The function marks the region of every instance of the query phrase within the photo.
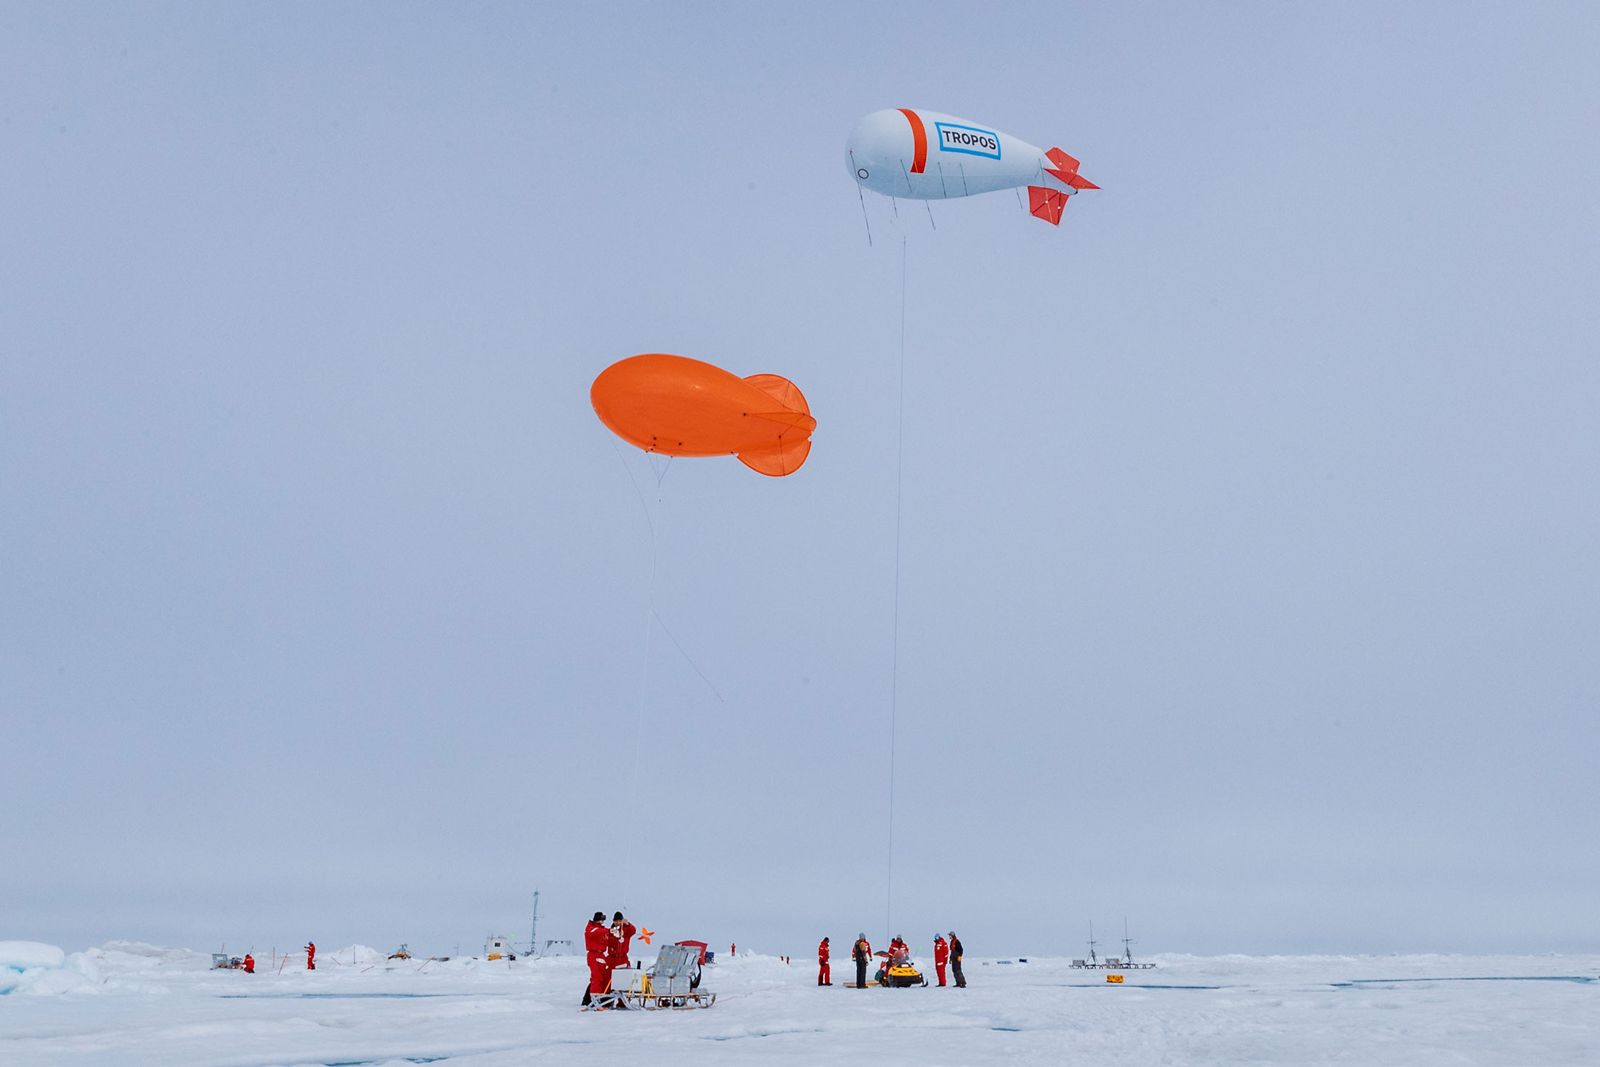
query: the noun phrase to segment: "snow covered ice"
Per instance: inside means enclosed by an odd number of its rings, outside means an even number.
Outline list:
[[[1158,969],[1127,972],[1124,986],[1107,985],[1104,972],[1073,969],[1064,958],[1003,964],[968,954],[968,990],[817,988],[814,965],[758,955],[719,960],[706,970],[705,987],[720,994],[709,1011],[583,1013],[576,1008],[587,976],[580,956],[525,960],[390,961],[359,945],[319,955],[315,973],[258,955],[258,974],[211,970],[209,955],[124,942],[72,954],[36,943],[0,941],[0,1065],[245,1066],[442,1064],[492,1067],[534,1063],[770,1064],[899,1063],[918,1065],[1106,1063],[1122,1064],[1600,1064],[1600,956],[1495,956],[1154,957]]]

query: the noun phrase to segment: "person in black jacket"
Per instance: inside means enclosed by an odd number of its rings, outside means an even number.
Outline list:
[[[866,968],[872,956],[871,947],[863,931],[853,946],[852,955],[856,970],[856,984],[858,988],[864,989],[866,984]]]
[[[956,988],[965,988],[966,984],[963,973],[962,967],[963,949],[962,944],[954,931],[949,931],[949,959],[952,966]]]

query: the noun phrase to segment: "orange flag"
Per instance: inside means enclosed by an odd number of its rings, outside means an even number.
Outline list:
[[[641,926],[638,932],[638,936],[639,940],[646,944],[651,944],[654,932]]]

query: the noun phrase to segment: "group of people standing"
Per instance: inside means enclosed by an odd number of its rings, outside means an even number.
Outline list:
[[[635,925],[625,919],[621,911],[615,912],[610,926],[606,926],[603,911],[596,911],[584,930],[584,941],[590,977],[581,1005],[590,1006],[593,996],[610,992],[613,969],[631,967],[630,954],[631,941],[636,931]]]
[[[952,968],[956,988],[966,988],[962,965],[963,947],[955,932],[950,930],[948,942],[943,934],[935,933],[933,954],[938,986],[947,986],[946,967]],[[857,988],[866,988],[867,967],[873,958],[873,950],[863,931],[858,937],[852,949],[852,959],[855,965]],[[818,986],[831,985],[830,951],[830,939],[824,936],[818,945]],[[903,938],[897,936],[891,941],[885,967],[909,964],[910,948]]]
[[[939,986],[946,986],[946,969],[947,963],[953,972],[956,988],[965,988],[966,984],[962,968],[963,948],[959,939],[954,931],[950,931],[948,943],[942,935],[936,934],[934,945],[934,958]]]

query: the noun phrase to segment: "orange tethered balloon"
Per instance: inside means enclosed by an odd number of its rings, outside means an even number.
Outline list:
[[[757,374],[743,379],[711,364],[678,355],[652,353],[633,356],[615,363],[598,375],[591,388],[591,401],[600,420],[618,436],[644,450],[674,456],[736,455],[746,466],[767,476],[785,476],[799,469],[810,452],[810,436],[816,425],[802,392],[791,382],[775,374]]]

